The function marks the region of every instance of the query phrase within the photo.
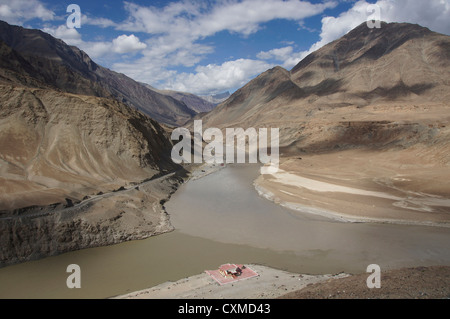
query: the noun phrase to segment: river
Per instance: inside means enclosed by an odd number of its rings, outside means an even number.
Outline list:
[[[224,263],[256,263],[294,272],[315,274],[344,272],[363,273],[369,264],[379,264],[382,270],[407,266],[450,265],[450,229],[437,227],[357,223],[343,223],[286,209],[258,196],[252,184],[258,173],[258,167],[254,165],[231,165],[215,173],[182,185],[165,206],[177,231],[143,240],[128,242],[111,246],[86,249],[0,269],[0,298],[104,298],[143,289],[168,281],[174,281],[212,269]],[[81,289],[68,289],[66,285],[68,264],[78,264],[81,268]]]

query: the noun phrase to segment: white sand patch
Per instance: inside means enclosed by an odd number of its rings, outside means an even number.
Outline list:
[[[288,195],[297,197],[298,196],[294,194],[283,190],[281,190],[279,191]]]
[[[320,208],[303,205],[303,204],[284,201],[277,197],[271,192],[255,182],[254,186],[259,195],[286,208],[304,213],[320,216],[341,222],[359,223],[361,222],[384,223],[390,224],[411,225],[430,226],[434,226],[450,228],[450,224],[430,221],[412,220],[401,219],[379,218],[360,216],[345,214]],[[395,206],[410,209],[412,209],[405,204],[403,200],[402,202],[397,202],[393,204]]]
[[[280,170],[276,173],[272,175],[276,182],[293,186],[300,187],[308,189],[312,191],[323,192],[337,192],[348,193],[357,195],[370,196],[389,199],[398,201],[404,199],[399,197],[387,194],[382,192],[370,191],[328,183],[315,180],[299,176],[295,174],[289,173],[283,170],[279,169]]]

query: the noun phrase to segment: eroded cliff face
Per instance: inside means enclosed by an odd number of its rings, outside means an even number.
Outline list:
[[[57,202],[65,202],[65,198],[78,201],[88,194],[110,191],[133,182],[139,182],[158,174],[178,168],[169,158],[172,145],[166,133],[158,123],[118,102],[106,99],[64,93],[51,90],[4,86],[0,85],[0,94],[3,98],[0,102],[0,171],[0,210],[10,210],[35,205],[47,205]]]
[[[0,213],[0,267],[60,254],[66,252],[87,248],[116,244],[126,241],[143,239],[174,230],[164,207],[164,203],[176,189],[183,180],[183,172],[179,171],[120,191],[89,197],[79,203],[71,203],[50,205]]]
[[[182,179],[178,176],[172,176],[169,172],[180,171],[180,167],[174,164],[169,157],[172,145],[164,129],[156,122],[123,104],[113,100],[65,93],[52,90],[0,85],[0,173],[0,266],[8,265],[85,248],[114,244],[129,240],[145,238],[172,230],[162,204],[171,194]],[[138,186],[143,180],[151,180]],[[157,176],[168,176],[158,180]]]

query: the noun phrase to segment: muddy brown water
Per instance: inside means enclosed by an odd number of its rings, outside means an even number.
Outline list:
[[[143,240],[128,242],[112,246],[86,249],[0,269],[0,298],[104,298],[147,288],[168,281],[174,281],[212,269],[224,263],[256,263],[294,272],[315,274],[344,272],[355,273],[364,273],[368,264],[380,264],[382,270],[407,266],[450,265],[450,230],[446,228],[382,224],[342,223],[286,209],[258,196],[252,184],[258,173],[258,166],[233,165],[215,173],[183,185],[165,206],[177,231]],[[69,264],[78,264],[81,268],[81,289],[68,289],[66,283],[67,276],[66,269]]]

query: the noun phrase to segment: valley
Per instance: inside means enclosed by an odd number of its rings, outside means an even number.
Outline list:
[[[413,23],[381,23],[381,28],[368,28],[365,22],[303,58],[289,70],[279,66],[271,67],[231,93],[200,96],[168,89],[159,89],[96,64],[84,51],[38,29],[29,29],[0,21],[0,216],[0,298],[253,298],[296,297],[299,289],[316,293],[307,283],[326,284],[335,279],[348,285],[347,277],[361,279],[370,263],[395,276],[429,271],[438,275],[431,286],[448,295],[447,269],[450,265],[450,37]],[[277,171],[261,169],[262,163],[244,165],[233,163],[234,155],[221,161],[222,141],[230,128],[277,135],[269,144],[241,141],[244,148],[277,157]],[[202,272],[226,263],[248,263],[264,275],[224,290]],[[83,290],[69,290],[65,285],[67,264],[78,264],[83,270]],[[201,157],[203,144],[211,141],[202,131],[214,129],[217,147],[209,159]],[[187,157],[196,159],[193,164],[179,160],[180,145],[184,145]],[[173,138],[181,127],[184,138],[178,146]],[[197,70],[214,69],[212,65]]]
[[[213,288],[218,295],[225,293],[224,297],[234,294],[235,298],[262,297],[266,296],[278,297],[287,292],[302,288],[309,283],[341,277],[345,274],[361,274],[365,272],[367,265],[376,260],[385,271],[407,267],[441,265],[448,265],[450,258],[448,247],[450,238],[448,228],[424,226],[336,222],[324,217],[293,211],[267,201],[254,190],[253,181],[259,174],[259,166],[232,165],[212,172],[207,167],[193,174],[198,177],[181,186],[165,205],[175,231],[141,240],[136,240],[114,245],[80,250],[0,269],[0,280],[6,284],[0,291],[0,296],[21,296],[26,299],[40,296],[47,298],[106,298],[127,294],[138,295],[137,291],[146,290],[153,286],[153,298],[160,296],[168,298],[181,297],[178,293],[193,298],[212,297],[206,292]],[[249,279],[248,288],[244,281],[230,290],[222,290],[214,286],[213,279],[197,274],[234,260],[249,264],[257,264],[256,268],[267,274],[255,282],[260,289],[257,296],[253,294],[253,279]],[[82,270],[83,290],[67,290],[65,267],[70,263],[78,263]],[[287,285],[288,291],[278,287],[287,279],[300,275],[304,278]],[[43,291],[38,288],[42,285],[49,287]],[[281,276],[279,282],[274,276]],[[175,289],[179,284],[181,290]]]

